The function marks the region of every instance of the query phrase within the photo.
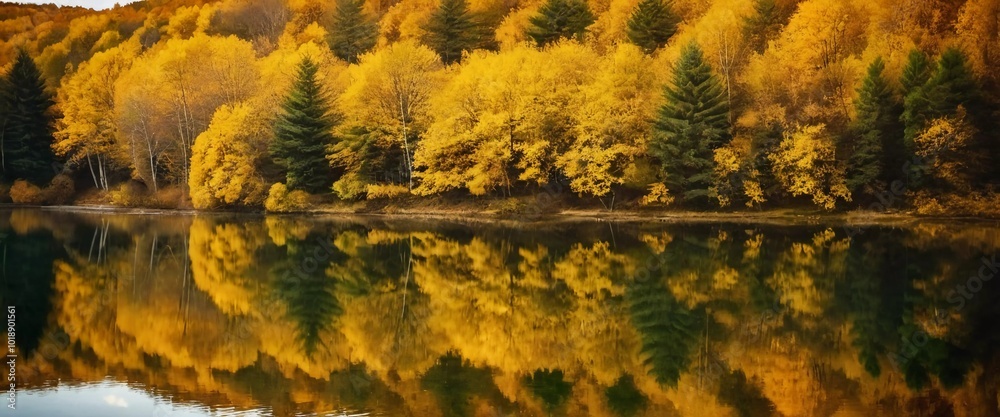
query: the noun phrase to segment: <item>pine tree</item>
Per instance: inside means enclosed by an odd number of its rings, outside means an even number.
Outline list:
[[[743,31],[750,47],[757,53],[762,53],[766,48],[769,41],[779,34],[783,23],[787,19],[787,15],[779,8],[774,0],[755,0],[753,13],[744,18]]]
[[[333,26],[330,31],[329,42],[331,48],[337,57],[350,63],[357,63],[360,55],[374,47],[376,43],[378,34],[378,26],[366,17],[363,11],[363,0],[337,0],[336,6],[333,18]]]
[[[285,169],[288,188],[301,190],[313,193],[322,191],[330,187],[332,180],[330,166],[326,158],[326,149],[334,140],[331,130],[334,125],[333,119],[329,114],[329,107],[327,98],[316,78],[318,67],[309,57],[303,59],[298,68],[298,77],[282,108],[282,112],[275,126],[275,137],[270,147],[271,158],[280,166]]]
[[[672,11],[670,2],[665,3],[661,0],[643,0],[637,6],[627,23],[627,34],[630,41],[641,48],[647,54],[651,54],[657,49],[663,46],[675,33],[679,19]]]
[[[979,88],[976,79],[968,65],[965,54],[957,48],[950,48],[941,55],[934,75],[930,80],[926,89],[927,100],[933,117],[955,114],[959,106],[963,106],[973,119],[981,113]]]
[[[466,0],[442,0],[440,6],[430,17],[425,29],[427,33],[423,41],[440,56],[445,64],[455,63],[461,60],[463,51],[474,50],[479,42],[479,28],[473,14],[468,11],[468,4]]]
[[[54,141],[53,134],[53,117],[50,110],[54,103],[51,95],[45,89],[45,84],[40,72],[34,62],[25,50],[21,50],[4,83],[6,92],[3,98],[5,102],[0,140],[0,160],[5,178],[9,180],[24,179],[37,184],[46,184],[53,176],[54,155],[51,147]]]
[[[901,82],[903,89],[904,109],[900,119],[904,124],[904,148],[907,154],[912,155],[915,151],[913,144],[913,139],[923,127],[924,117],[928,109],[928,104],[924,86],[930,81],[931,71],[928,60],[925,54],[918,50],[912,50],[909,55],[907,64],[903,71]]]
[[[529,19],[532,26],[528,28],[527,33],[539,46],[545,46],[562,38],[582,40],[583,36],[586,32],[586,28],[594,22],[595,18],[584,0],[549,0],[540,8],[540,14]]]
[[[902,155],[900,151],[902,144],[902,130],[899,125],[901,109],[894,96],[893,90],[883,75],[885,67],[884,61],[879,57],[869,65],[866,77],[858,90],[858,97],[855,102],[857,118],[850,135],[853,142],[849,147],[850,155],[847,174],[847,184],[852,193],[857,193],[866,185],[871,185],[888,171],[897,172],[902,163]],[[893,178],[883,178],[891,182]]]
[[[701,50],[694,42],[684,48],[681,59],[674,70],[673,83],[664,88],[664,95],[667,102],[660,108],[658,116],[654,123],[654,132],[650,145],[650,153],[661,161],[667,187],[688,202],[696,201],[707,202],[714,168],[713,152],[729,140],[728,106],[724,89],[704,58]]]

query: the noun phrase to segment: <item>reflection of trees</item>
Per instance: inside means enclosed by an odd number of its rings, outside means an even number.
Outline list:
[[[632,417],[645,408],[648,402],[648,398],[641,392],[637,388],[631,375],[626,374],[619,378],[614,384],[605,390],[605,395],[608,406],[615,414],[624,417]]]
[[[437,399],[443,415],[447,417],[462,417],[471,415],[470,402],[474,396],[489,400],[492,404],[503,405],[509,408],[509,404],[494,383],[491,372],[486,369],[480,369],[473,366],[456,354],[449,353],[438,359],[436,365],[430,368],[421,378],[421,387],[431,391]]]
[[[675,299],[673,295],[657,280],[649,280],[645,282],[636,282],[627,289],[626,296],[630,304],[633,325],[641,336],[643,361],[658,383],[676,386],[682,372],[686,370],[691,361],[691,357],[699,338],[699,332],[704,326],[699,314],[689,310]]]
[[[60,250],[49,232],[41,230],[13,236],[8,230],[6,236],[0,236],[0,251],[2,251],[3,290],[2,294],[5,316],[7,306],[16,306],[17,331],[15,340],[21,355],[30,357],[38,347],[45,329],[52,304],[51,300],[53,281],[53,262]]]
[[[288,320],[296,326],[296,336],[304,353],[309,357],[314,353],[318,344],[322,344],[321,335],[331,327],[333,320],[340,316],[344,310],[335,293],[338,280],[334,277],[328,276],[320,264],[328,255],[318,255],[316,241],[323,238],[316,234],[309,234],[305,240],[288,240],[285,246],[286,252],[285,257],[274,264],[270,271],[275,295],[284,305]]]
[[[740,417],[767,417],[774,414],[775,406],[762,392],[758,384],[747,378],[743,371],[737,370],[723,374],[720,383],[718,396],[720,401],[734,408]]]
[[[558,369],[551,370],[545,369],[539,369],[524,377],[524,383],[530,390],[533,395],[544,403],[546,410],[551,411],[560,407],[567,399],[571,392],[573,384],[564,380],[564,375],[562,371]]]
[[[60,238],[68,254],[54,260],[53,322],[68,333],[71,346],[52,362],[37,361],[25,366],[46,373],[98,380],[107,374],[184,393],[198,401],[271,406],[275,415],[375,408],[396,415],[469,415],[491,410],[520,410],[520,414],[591,415],[831,415],[839,404],[849,403],[901,412],[932,400],[905,386],[957,387],[932,399],[936,408],[961,410],[995,401],[998,289],[991,281],[962,310],[955,310],[947,294],[980,266],[975,234],[954,232],[964,243],[951,247],[952,234],[938,240],[914,236],[915,231],[872,229],[849,240],[837,230],[743,226],[672,226],[620,232],[609,242],[594,234],[556,240],[532,231],[427,229],[423,226],[332,223],[329,234],[320,235],[322,220],[285,218],[251,221],[206,217],[187,221],[97,216]],[[7,235],[9,275],[13,244],[16,259],[32,259],[41,241],[35,236],[60,222],[18,221],[22,235]],[[898,371],[890,365],[893,357],[905,352],[916,331],[930,336]],[[650,256],[661,263],[650,269]]]

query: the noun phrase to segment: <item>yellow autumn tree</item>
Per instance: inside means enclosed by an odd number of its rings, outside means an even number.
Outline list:
[[[546,184],[556,169],[556,158],[567,150],[571,142],[572,116],[578,104],[576,93],[592,79],[590,67],[598,58],[590,48],[575,42],[562,42],[540,51],[526,45],[501,53],[478,52],[471,54],[434,102],[435,122],[428,130],[415,158],[415,165],[423,169],[417,194],[433,194],[456,188],[467,188],[473,195],[482,195],[500,187],[508,194],[517,181],[539,185]]]
[[[775,178],[792,196],[810,195],[814,204],[828,210],[833,209],[838,199],[851,202],[851,196],[845,182],[844,169],[836,160],[834,139],[826,132],[824,125],[810,125],[800,127],[786,134],[775,152],[769,156],[772,162]]]
[[[139,51],[137,42],[129,42],[95,55],[64,81],[58,97],[63,116],[57,123],[56,142],[53,147],[56,154],[65,158],[71,164],[86,165],[97,188],[107,190],[110,186],[108,178],[114,170],[129,167],[128,147],[119,142],[118,124],[114,116],[117,79],[128,70]]]
[[[196,208],[205,209],[236,205],[251,206],[260,206],[264,200],[266,188],[265,178],[257,171],[258,159],[266,156],[269,127],[260,110],[252,108],[250,104],[240,103],[232,106],[225,105],[216,112],[208,129],[197,137],[193,146],[191,164],[192,168],[189,182],[191,201]]]
[[[377,148],[402,153],[400,164],[402,175],[401,182],[410,189],[414,188],[413,163],[412,158],[418,139],[428,123],[428,101],[437,86],[437,73],[442,67],[438,55],[428,48],[409,39],[363,55],[358,65],[349,67],[348,74],[352,82],[342,96],[340,102],[347,119],[343,124],[346,131],[366,131],[370,134],[360,140],[378,142]],[[348,165],[346,179],[356,179],[365,175],[358,172],[362,167],[356,163],[358,152],[357,141],[347,140],[332,157],[335,165]],[[374,179],[361,182],[374,183]],[[342,197],[349,193],[340,192]]]
[[[568,151],[557,157],[556,164],[570,180],[570,187],[574,192],[600,197],[613,193],[612,186],[624,183],[627,169],[645,151],[650,131],[649,125],[657,95],[655,90],[648,87],[655,84],[655,75],[651,68],[651,61],[636,45],[622,44],[611,54],[601,59],[595,80],[582,88],[580,109],[575,115],[574,137]]]

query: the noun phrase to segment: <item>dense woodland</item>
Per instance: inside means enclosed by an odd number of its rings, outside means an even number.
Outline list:
[[[996,212],[995,185],[1000,184],[998,122],[1000,94],[1000,0],[398,0],[225,0],[221,1],[149,0],[102,11],[0,3],[0,63],[3,124],[0,144],[5,193],[16,203],[63,203],[83,194],[115,204],[292,211],[335,200],[449,198],[518,198],[557,188],[603,206],[673,206],[696,209],[802,207],[885,210],[911,209],[924,214]]]

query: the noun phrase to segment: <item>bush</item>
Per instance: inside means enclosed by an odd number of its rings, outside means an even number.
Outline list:
[[[41,189],[25,180],[16,180],[10,190],[10,197],[15,204],[30,204],[35,205],[44,203],[45,197]]]
[[[493,205],[498,215],[507,216],[526,214],[527,205],[523,201],[513,198],[508,198]]]
[[[270,212],[284,213],[302,211],[308,206],[308,194],[302,191],[296,190],[289,192],[285,184],[281,183],[275,183],[270,189],[265,204],[265,209]]]
[[[73,199],[75,191],[75,187],[73,179],[67,175],[63,174],[59,174],[53,178],[48,187],[42,191],[42,197],[47,204],[54,204],[59,205],[69,203]]]
[[[391,199],[406,195],[410,193],[408,187],[396,184],[371,184],[366,187],[366,198],[369,200],[381,198]]]
[[[136,189],[127,182],[108,192],[109,199],[112,205],[126,207],[140,207],[144,205],[146,201],[145,197],[135,190]]]

